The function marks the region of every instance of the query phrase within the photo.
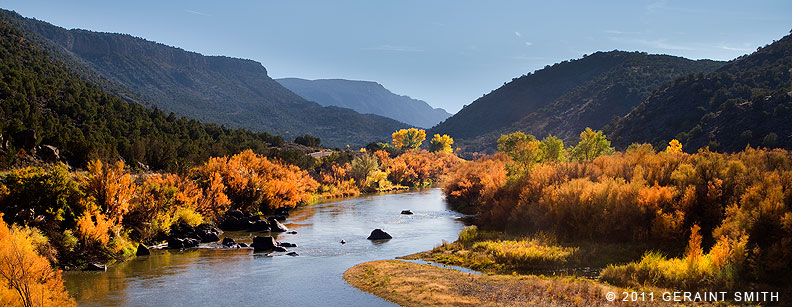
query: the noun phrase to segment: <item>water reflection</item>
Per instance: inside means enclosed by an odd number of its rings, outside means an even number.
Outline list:
[[[371,196],[315,205],[295,210],[285,224],[297,234],[277,234],[277,239],[299,245],[288,250],[298,252],[300,257],[290,257],[280,253],[268,254],[254,253],[249,249],[227,250],[196,249],[184,251],[154,251],[152,255],[109,267],[107,272],[69,272],[65,274],[67,288],[81,305],[96,306],[256,306],[276,304],[287,306],[339,305],[352,306],[392,305],[379,298],[360,291],[344,282],[341,275],[346,269],[358,263],[372,260],[389,259],[433,248],[443,240],[450,241],[455,239],[463,224],[456,219],[461,216],[448,209],[438,188],[425,191]],[[370,241],[365,239],[374,228],[381,228],[395,237],[387,241]],[[252,237],[262,233],[244,232],[225,232],[238,242],[252,243]],[[400,215],[403,209],[411,209],[415,215]]]

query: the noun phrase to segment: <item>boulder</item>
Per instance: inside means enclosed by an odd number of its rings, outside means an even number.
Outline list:
[[[168,246],[168,248],[173,249],[180,249],[185,247],[184,244],[184,239],[172,237],[167,240]]]
[[[286,242],[278,242],[278,245],[282,247],[297,247],[297,244]]]
[[[346,244],[346,241],[342,239],[340,242],[342,244]]]
[[[294,257],[299,255],[298,253],[294,252],[289,252],[285,255],[293,256]]]
[[[39,147],[37,151],[37,155],[43,160],[47,162],[55,162],[59,160],[60,160],[59,151],[56,147],[49,145],[43,145]]]
[[[380,229],[374,229],[371,233],[369,237],[366,239],[371,240],[381,240],[392,239],[392,236]]]
[[[184,248],[191,248],[198,247],[200,242],[199,240],[191,238],[186,238],[188,239],[184,239],[183,244]]]
[[[104,265],[92,263],[88,263],[83,269],[85,271],[106,271],[107,267]]]
[[[268,251],[273,250],[277,247],[277,243],[273,237],[269,236],[261,237],[257,236],[253,238],[253,242],[250,246],[254,248],[254,251]]]
[[[208,243],[220,241],[220,239],[218,235],[214,232],[209,232],[205,234],[204,234],[201,239],[201,243]]]
[[[287,249],[283,247],[279,246],[275,246],[273,249],[273,251],[280,252],[287,252]]]
[[[269,218],[269,223],[270,231],[273,232],[286,232],[290,230],[276,219],[274,218]]]
[[[253,223],[246,218],[237,218],[226,216],[220,224],[220,228],[224,230],[232,231],[245,230],[249,229]]]
[[[258,220],[252,224],[248,227],[248,231],[261,232],[266,232],[270,231],[270,221]]]
[[[227,237],[225,237],[222,241],[222,245],[226,246],[230,246],[228,247],[235,245],[236,243],[234,239]]]
[[[414,213],[410,210],[403,210],[402,209],[401,214],[406,215],[413,215]]]
[[[150,251],[149,250],[145,245],[141,244],[139,244],[137,248],[136,255],[137,256],[145,256],[150,255]]]
[[[297,234],[297,231],[295,231],[291,230],[293,231],[288,231],[285,233],[290,234]]]

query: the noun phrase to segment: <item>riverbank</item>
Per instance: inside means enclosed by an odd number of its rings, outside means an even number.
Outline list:
[[[670,306],[674,304],[662,302],[608,302],[608,293],[621,293],[629,290],[583,279],[568,277],[546,277],[531,275],[478,275],[426,265],[394,260],[383,260],[362,263],[354,266],[346,271],[343,276],[347,282],[361,290],[403,306],[451,305],[456,306],[513,306],[517,305],[560,306]]]

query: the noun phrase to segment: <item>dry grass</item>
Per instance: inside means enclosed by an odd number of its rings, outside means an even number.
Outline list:
[[[383,298],[394,303],[404,306],[622,306],[656,306],[663,302],[643,302],[637,303],[617,302],[609,303],[605,296],[609,292],[620,293],[623,289],[587,280],[571,278],[550,278],[533,276],[491,275],[475,275],[454,270],[393,260],[367,262],[357,265],[344,272],[344,279],[355,287]]]

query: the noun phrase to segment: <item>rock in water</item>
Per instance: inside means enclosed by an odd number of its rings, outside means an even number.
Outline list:
[[[248,229],[248,231],[259,232],[266,232],[270,231],[270,224],[268,221],[262,220],[256,220]]]
[[[290,230],[276,219],[274,218],[269,218],[269,224],[271,233],[272,232],[286,232]]]
[[[184,239],[176,238],[169,238],[167,241],[169,250],[170,249],[179,249],[184,248]]]
[[[83,270],[86,271],[106,271],[106,267],[105,265],[90,263],[86,265]]]
[[[370,235],[367,239],[370,240],[381,240],[392,239],[392,236],[380,229],[376,229],[372,231]]]
[[[143,256],[150,255],[150,251],[149,250],[145,245],[141,244],[139,244],[139,245],[136,252],[136,256]]]
[[[250,246],[254,248],[254,251],[268,251],[273,250],[277,247],[277,243],[274,238],[270,236],[262,237],[257,236],[253,238],[253,242]]]
[[[227,246],[232,246],[236,244],[235,240],[233,238],[225,237],[222,242],[222,245]]]
[[[188,239],[184,239],[184,248],[189,248],[198,247],[200,242],[199,240],[192,238],[186,238]]]
[[[410,210],[403,210],[402,209],[401,214],[406,215],[413,215],[414,213]]]
[[[297,256],[298,256],[298,253],[294,252],[290,252],[285,255],[294,256],[292,257]]]

